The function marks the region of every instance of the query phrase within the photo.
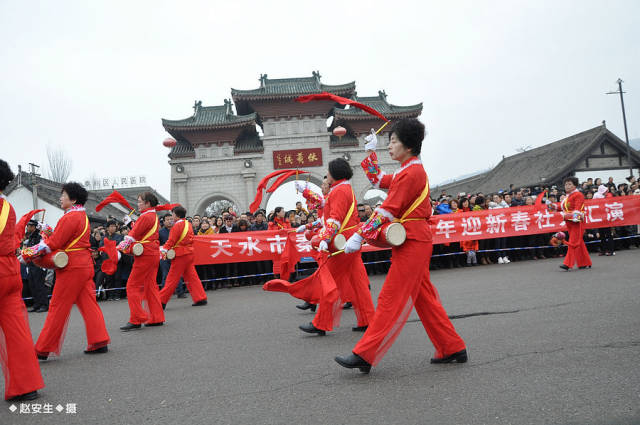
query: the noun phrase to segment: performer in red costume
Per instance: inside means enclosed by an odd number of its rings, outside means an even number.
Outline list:
[[[142,255],[135,257],[133,267],[127,283],[127,298],[130,310],[129,322],[120,328],[123,332],[141,328],[143,323],[147,326],[161,326],[164,322],[164,315],[160,299],[159,291],[156,281],[156,276],[159,265],[159,222],[155,209],[158,204],[157,197],[150,192],[145,192],[138,195],[137,202],[141,215],[123,242],[119,245],[119,249],[126,251],[132,244],[141,243],[144,249]],[[143,301],[147,303],[143,307]]]
[[[181,206],[177,206],[172,209],[174,224],[171,229],[168,239],[164,246],[160,248],[163,255],[166,255],[167,251],[171,249],[175,251],[176,256],[171,262],[171,267],[166,279],[164,288],[160,292],[160,300],[164,309],[175,290],[181,277],[183,277],[193,301],[193,306],[202,306],[207,304],[207,298],[201,282],[198,276],[194,265],[193,244],[193,239],[194,233],[191,224],[185,220],[186,214],[186,209]]]
[[[357,326],[351,329],[355,331],[364,331],[367,327],[374,314],[374,308],[368,286],[368,277],[359,252],[353,254],[339,253],[328,258],[326,266],[329,270],[335,281],[340,297],[334,291],[325,293],[329,295],[321,299],[318,312],[310,324],[299,326],[304,332],[325,335],[327,331],[333,330],[333,326],[339,323],[340,299],[351,299],[355,310],[357,319]],[[318,234],[320,239],[319,250],[326,251],[336,235],[341,234],[348,238],[356,231],[360,222],[357,210],[357,202],[352,188],[349,181],[353,174],[352,170],[348,162],[341,158],[337,158],[329,163],[327,178],[330,188],[329,194],[325,198],[323,214],[324,218],[324,225]]]
[[[110,339],[106,329],[104,318],[95,296],[94,269],[90,251],[90,224],[84,207],[88,193],[79,183],[70,182],[63,185],[60,200],[61,207],[65,212],[58,222],[51,236],[34,246],[23,250],[23,258],[59,250],[66,252],[68,256],[68,263],[66,267],[56,270],[56,281],[53,291],[48,314],[41,332],[35,346],[36,353],[39,359],[46,360],[51,353],[60,354],[71,309],[74,304],[78,307],[85,323],[88,346],[84,353],[89,354],[107,353]]]
[[[38,397],[37,389],[45,388],[39,365],[33,347],[33,341],[27,317],[26,309],[21,298],[22,288],[22,282],[20,274],[20,266],[15,254],[19,243],[16,237],[16,215],[14,210],[2,193],[14,177],[10,167],[4,160],[0,160],[0,362],[4,374],[5,386],[5,400],[14,401],[33,400]]]
[[[285,218],[285,211],[283,207],[276,207],[274,211],[274,215],[272,220],[268,224],[268,230],[276,230],[291,229],[291,225]]]
[[[402,165],[393,175],[384,174],[378,167],[376,153],[372,152],[361,164],[373,185],[388,190],[388,195],[384,202],[347,242],[344,252],[356,252],[360,249],[363,238],[374,239],[385,223],[396,221],[402,222],[406,232],[406,240],[402,245],[392,248],[392,259],[391,266],[379,296],[374,318],[362,338],[349,355],[334,358],[338,363],[347,368],[357,368],[366,373],[370,371],[371,367],[377,365],[396,339],[414,306],[427,333],[437,352],[431,363],[467,362],[465,343],[456,332],[440,302],[437,292],[429,278],[429,264],[432,251],[432,235],[427,221],[432,212],[428,189],[428,179],[419,157],[425,132],[424,125],[416,119],[402,119],[393,126],[388,149],[391,158]],[[374,150],[377,142],[374,133],[367,137],[366,150]]]
[[[561,203],[562,214],[568,229],[569,237],[567,244],[568,248],[563,264],[558,267],[567,271],[573,267],[576,262],[579,269],[591,268],[592,264],[590,257],[583,238],[584,231],[582,224],[584,217],[584,196],[577,188],[579,182],[576,177],[569,177],[564,179],[565,192],[567,196]]]

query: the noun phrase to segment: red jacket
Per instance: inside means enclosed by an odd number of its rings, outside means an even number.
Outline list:
[[[563,212],[583,211],[584,207],[584,197],[582,193],[576,189],[572,192],[562,201],[561,205]]]
[[[164,244],[163,248],[167,250],[174,249],[176,256],[181,256],[193,254],[193,243],[194,233],[190,222],[180,218],[173,226],[170,231],[170,233],[166,243]],[[186,226],[186,235],[180,240],[185,229]]]
[[[70,207],[59,220],[52,235],[45,241],[46,245],[53,251],[60,250],[68,250],[69,263],[66,268],[85,267],[93,267],[93,262],[89,250],[91,245],[90,240],[90,228],[84,207]]]
[[[134,225],[128,236],[132,237],[135,241],[143,243],[144,251],[143,255],[158,255],[159,245],[159,221],[154,208],[148,208],[150,209],[143,210],[141,215]]]
[[[14,209],[5,198],[0,197],[0,211],[2,211],[4,207],[7,212],[6,221],[4,221],[0,213],[0,230],[4,225],[4,229],[0,233],[0,277],[9,276],[14,276],[20,273],[19,263],[16,257],[16,249],[17,247],[15,234],[16,216]]]
[[[322,212],[324,219],[325,227],[334,224],[339,230],[343,222],[347,217],[347,221],[343,234],[347,239],[356,231],[360,223],[357,208],[357,203],[351,186],[347,180],[341,180],[333,184],[330,192],[325,198],[325,204]],[[354,206],[349,217],[346,216],[352,206]]]
[[[388,195],[381,206],[376,209],[379,213],[392,220],[396,218],[400,219],[410,207],[420,196],[428,181],[427,175],[421,161],[416,157],[412,157],[401,165],[400,169],[393,174],[384,174],[380,179],[379,188],[388,190]],[[416,220],[407,221],[403,223],[406,230],[407,239],[422,241],[432,241],[432,236],[428,220],[432,213],[431,201],[428,192],[425,198],[407,218]]]
[[[268,225],[268,230],[273,230],[290,229],[291,227],[290,222],[286,220],[281,220],[277,217],[273,219],[275,220],[269,222]]]

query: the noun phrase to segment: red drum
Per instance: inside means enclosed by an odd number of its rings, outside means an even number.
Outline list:
[[[66,267],[68,264],[69,259],[67,253],[63,251],[55,251],[40,257],[35,258],[32,262],[39,267],[49,269],[58,269]]]
[[[365,241],[370,245],[383,248],[390,248],[402,245],[406,239],[406,231],[403,225],[397,222],[391,222],[383,225],[380,230],[378,237],[375,239],[369,239],[365,238]]]
[[[343,251],[346,244],[346,237],[342,234],[338,234],[334,237],[332,242],[328,244],[329,250],[330,252]],[[317,249],[321,241],[318,235],[314,235],[310,241],[313,248]]]

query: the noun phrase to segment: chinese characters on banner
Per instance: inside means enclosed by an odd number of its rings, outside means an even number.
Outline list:
[[[280,169],[297,168],[322,166],[322,152],[321,148],[312,148],[310,149],[301,149],[289,150],[273,151],[273,159],[274,169]]]
[[[552,233],[566,229],[561,213],[533,206],[519,207],[440,215],[431,217],[430,223],[434,244],[450,243],[465,240],[473,240],[527,235],[539,233]],[[278,263],[283,257],[292,258],[294,263],[302,256],[310,256],[313,250],[302,234],[297,234],[283,230],[276,231],[244,232],[218,235],[194,236],[195,264],[209,264],[271,260]],[[585,201],[584,228],[614,227],[640,224],[640,196],[628,196]],[[381,249],[364,245],[363,252]]]

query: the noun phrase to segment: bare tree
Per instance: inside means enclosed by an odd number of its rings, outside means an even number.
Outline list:
[[[46,173],[48,179],[61,183],[66,182],[71,173],[72,167],[72,160],[64,149],[60,147],[53,147],[49,145],[47,147],[48,168]]]
[[[208,216],[217,216],[215,217],[221,216],[224,211],[228,211],[229,207],[233,207],[234,211],[236,209],[234,204],[230,200],[224,199],[219,199],[214,201],[205,208],[205,214]]]

